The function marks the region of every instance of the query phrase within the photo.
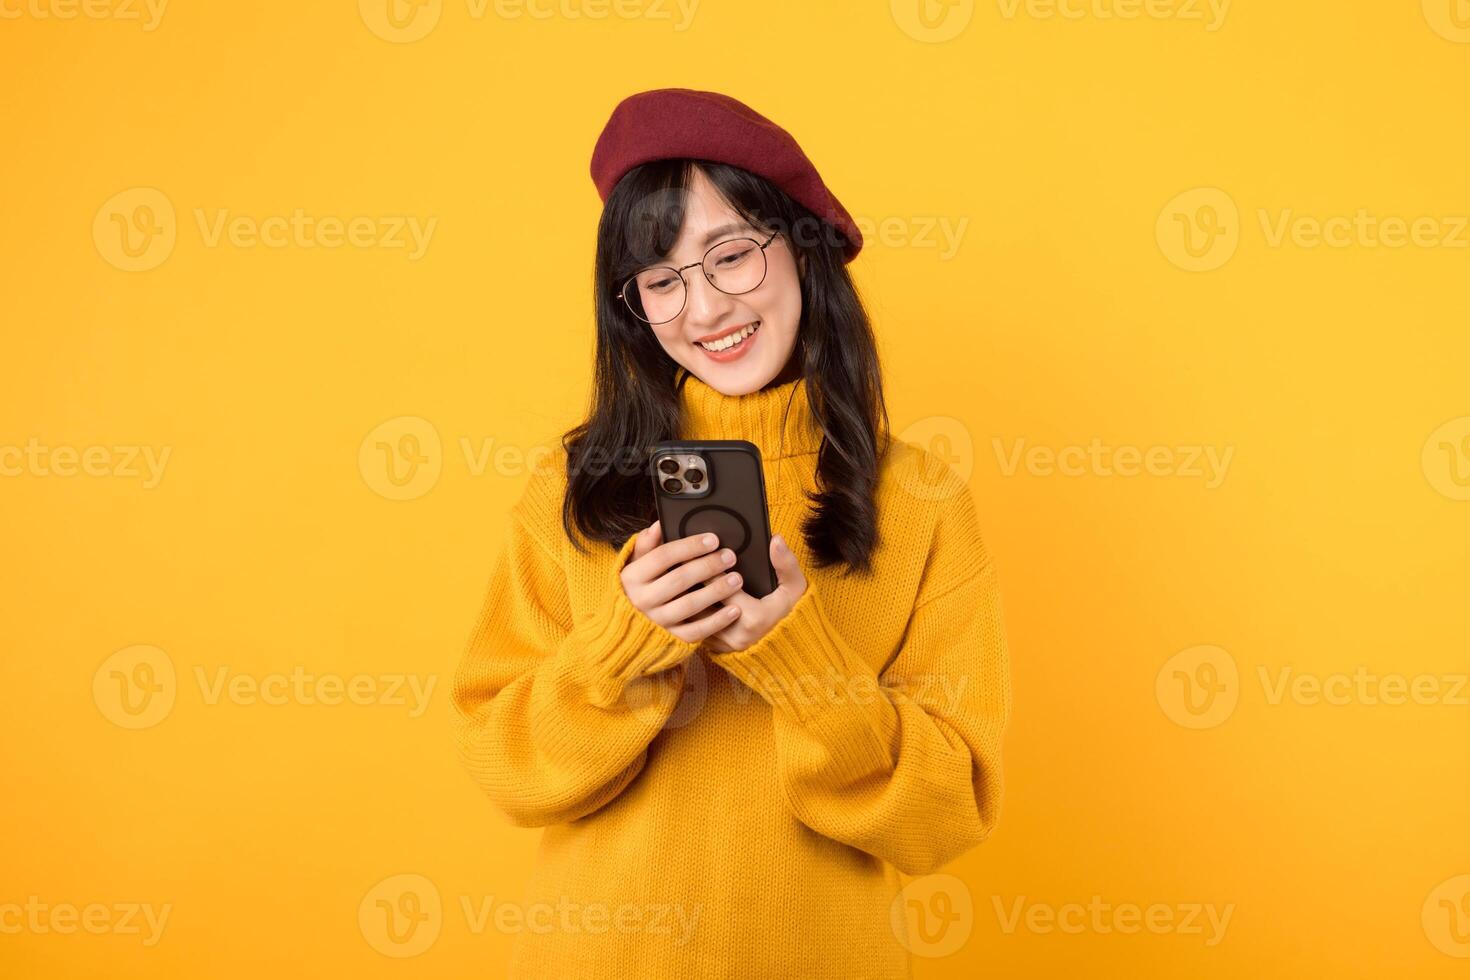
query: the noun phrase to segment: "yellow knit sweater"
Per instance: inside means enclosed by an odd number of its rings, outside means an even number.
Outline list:
[[[545,827],[512,953],[510,976],[545,978],[886,978],[910,976],[905,913],[892,908],[904,874],[927,875],[984,839],[995,826],[1001,795],[1000,743],[1010,710],[1010,682],[995,563],[985,550],[970,490],[951,468],[921,448],[894,438],[882,464],[878,503],[880,541],[870,575],[847,575],[811,565],[800,529],[820,443],[801,380],[739,397],[726,396],[691,375],[683,388],[684,438],[747,439],[762,450],[773,533],[782,533],[800,561],[809,587],[786,617],[749,649],[720,654],[679,639],[632,607],[618,579],[635,541],[580,554],[568,543],[559,518],[566,470],[562,451],[535,471],[511,513],[484,602],[454,680],[455,737],[461,760],[495,805],[518,827]]]

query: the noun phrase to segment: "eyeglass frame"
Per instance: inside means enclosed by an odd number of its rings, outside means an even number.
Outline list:
[[[769,262],[765,253],[767,249],[782,232],[775,230],[763,245],[757,239],[747,236],[739,236],[723,240],[710,246],[698,262],[688,264],[682,267],[662,266],[652,266],[638,271],[629,276],[621,285],[618,291],[619,295],[632,314],[640,321],[651,326],[660,325],[676,320],[687,305],[690,292],[688,282],[684,277],[684,271],[697,266],[702,268],[705,260],[711,252],[731,242],[746,240],[756,244],[762,253],[762,259],[765,266],[761,279],[753,286],[738,293],[730,293],[714,283],[706,272],[704,277],[712,287],[727,295],[743,295],[753,291],[763,284],[765,278],[769,271]],[[680,279],[684,287],[684,300],[679,310],[672,316],[665,320],[656,322],[648,320],[638,314],[633,308],[626,291],[629,284],[634,282],[639,275],[660,269],[666,269],[674,272]]]

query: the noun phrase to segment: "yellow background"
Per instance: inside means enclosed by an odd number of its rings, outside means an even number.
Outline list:
[[[155,487],[114,456],[104,474],[64,476],[33,462],[0,479],[1,903],[168,903],[171,918],[154,946],[131,934],[0,933],[0,975],[13,976],[498,976],[512,936],[468,925],[460,899],[517,899],[537,838],[506,826],[457,766],[448,736],[448,684],[526,466],[514,456],[548,444],[579,417],[591,368],[590,275],[599,202],[586,170],[595,135],[620,96],[672,84],[732,93],[792,131],[849,209],[876,231],[853,269],[876,322],[895,429],[913,425],[969,473],[1001,574],[1016,689],[1001,828],[939,881],[970,913],[948,955],[917,957],[919,976],[1453,977],[1470,969],[1470,782],[1466,782],[1467,650],[1470,436],[1469,244],[1378,246],[1356,230],[1339,248],[1273,234],[1282,218],[1433,218],[1443,239],[1470,210],[1464,99],[1470,77],[1470,11],[1443,3],[1235,2],[1216,24],[1203,2],[1160,0],[1130,19],[1106,3],[931,5],[926,28],[914,3],[702,2],[682,31],[672,3],[595,17],[571,0],[547,18],[433,0],[394,29],[372,3],[170,3],[153,30],[106,4],[68,20],[66,0],[4,0],[1,23],[0,446],[146,447],[171,453]],[[196,217],[289,215],[437,221],[427,249],[210,243]],[[1234,908],[1222,942],[1200,934],[1002,927],[1018,899],[1056,911],[1094,899],[1110,905]],[[1013,446],[1059,448],[1213,447],[1233,454],[1223,479],[1006,467]],[[288,676],[296,669],[342,682],[410,674],[431,687],[426,707],[209,697],[197,678]],[[372,889],[421,874],[443,902],[422,953],[398,959],[374,947]],[[1269,696],[1284,668],[1291,675],[1429,676],[1445,696],[1407,705]],[[172,251],[149,269],[124,272],[114,217],[138,218],[136,188],[156,188],[174,209]],[[112,696],[117,651],[176,669],[164,715],[135,730]],[[1192,718],[1180,692],[1203,658],[1224,669],[1215,716]],[[377,444],[422,434],[420,484],[395,488]],[[925,243],[924,224],[964,230],[957,251]]]

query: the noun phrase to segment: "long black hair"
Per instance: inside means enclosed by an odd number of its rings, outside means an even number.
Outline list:
[[[654,495],[647,465],[654,442],[679,438],[681,366],[664,351],[651,327],[631,315],[618,290],[630,275],[667,257],[679,237],[694,167],[698,167],[740,216],[759,229],[784,232],[805,271],[801,277],[802,312],[791,366],[804,378],[812,414],[823,435],[816,470],[818,492],[806,494],[813,507],[800,526],[814,562],[822,568],[844,562],[850,570],[867,571],[878,536],[875,495],[879,464],[888,446],[889,426],[877,353],[870,322],[843,259],[844,238],[767,179],[735,166],[705,160],[667,159],[640,164],[622,177],[605,202],[598,231],[594,281],[597,334],[593,393],[587,419],[561,436],[568,470],[562,524],[575,547],[584,551],[574,531],[617,547],[656,518]]]

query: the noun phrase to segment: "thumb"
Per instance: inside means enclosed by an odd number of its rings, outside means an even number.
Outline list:
[[[798,560],[782,536],[778,534],[772,538],[770,551],[772,564],[777,575],[778,589],[787,589],[793,598],[799,597],[805,591],[806,581]]]

